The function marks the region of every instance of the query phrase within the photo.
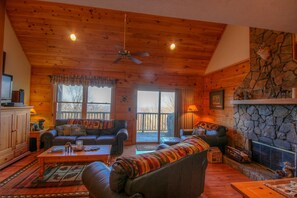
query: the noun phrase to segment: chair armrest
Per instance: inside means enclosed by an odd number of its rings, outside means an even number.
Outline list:
[[[49,148],[53,145],[53,141],[54,139],[57,135],[57,131],[54,129],[50,129],[52,130],[49,130],[42,134],[41,138],[41,142],[45,143],[44,144],[44,149],[48,149]]]
[[[82,179],[83,183],[88,190],[90,194],[90,197],[100,197],[121,198],[128,198],[128,196],[123,193],[120,194],[112,191],[110,188],[109,182],[110,176],[110,171],[111,171],[104,163],[100,162],[94,162],[92,163],[86,167],[82,174]]]
[[[117,133],[116,136],[118,141],[124,141],[128,139],[128,133],[127,129],[123,128],[124,129],[120,129]]]
[[[55,129],[51,129],[47,131],[43,134],[52,135],[54,137],[58,135],[57,130]]]

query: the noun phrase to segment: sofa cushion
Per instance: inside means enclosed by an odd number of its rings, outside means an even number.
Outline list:
[[[83,136],[87,135],[86,133],[86,129],[84,125],[83,125],[73,124],[75,125],[71,125],[71,135],[74,136]]]
[[[59,136],[67,136],[71,135],[71,125],[67,124],[64,125],[56,126],[56,130],[57,130]]]
[[[69,119],[67,122],[67,124],[76,124],[83,125],[88,129],[109,129],[114,127],[114,121],[112,120],[106,120],[84,119]]]
[[[55,128],[57,131],[58,136],[60,136],[64,135],[64,129],[63,125],[59,126],[56,126]]]
[[[75,144],[75,143],[77,136],[56,136],[53,141],[53,145],[63,145],[67,143],[68,142],[73,143],[71,144]]]
[[[112,120],[101,120],[101,122],[99,124],[99,129],[110,129],[114,127],[114,121]]]
[[[215,135],[220,137],[225,136],[226,136],[227,128],[221,125],[216,124],[202,121],[201,121],[195,124],[196,129],[197,128],[202,128],[206,130],[206,135],[208,135],[208,133],[213,136]],[[211,132],[208,132],[209,131]]]
[[[192,135],[204,136],[206,133],[205,134],[206,130],[200,127],[193,129],[193,131]]]
[[[206,133],[204,133],[208,136],[218,136],[218,131],[216,130],[206,130]]]
[[[100,130],[100,135],[117,135],[114,133],[118,132],[113,128],[109,128],[111,129],[104,129]]]
[[[99,136],[101,132],[101,131],[97,129],[93,129],[87,128],[86,131],[87,135],[92,135]]]
[[[103,144],[101,145],[108,144],[112,144],[116,142],[116,136],[103,135],[98,137],[97,136],[96,143],[99,144]]]
[[[93,135],[87,135],[85,136],[81,136],[76,139],[79,140],[83,140],[83,144],[86,145],[96,145],[96,140],[97,136]]]

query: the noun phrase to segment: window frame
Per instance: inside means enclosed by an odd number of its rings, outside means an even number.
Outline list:
[[[114,116],[114,105],[115,87],[113,86],[107,88],[111,88],[111,99],[110,103],[91,103],[93,102],[88,103],[88,89],[89,85],[81,85],[83,88],[83,98],[82,102],[78,102],[83,105],[82,106],[81,118],[78,119],[87,119],[87,105],[90,104],[110,104],[110,115],[109,119],[111,120]],[[53,123],[55,124],[57,119],[57,104],[59,103],[58,100],[58,85],[60,85],[61,84],[57,84],[53,85],[53,101],[52,110],[53,114],[52,115],[53,119]],[[74,102],[68,102],[71,103],[76,103]],[[80,86],[79,84],[78,86]],[[65,103],[64,101],[63,103]]]

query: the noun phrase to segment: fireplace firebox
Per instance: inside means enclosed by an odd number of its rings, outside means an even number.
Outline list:
[[[291,165],[296,167],[296,152],[290,151],[275,147],[270,145],[255,141],[252,141],[252,159],[253,161],[265,166],[270,169],[274,171],[277,170],[281,170],[283,165],[283,162],[287,162],[286,161],[291,163]],[[296,168],[295,170],[295,176],[297,175]]]

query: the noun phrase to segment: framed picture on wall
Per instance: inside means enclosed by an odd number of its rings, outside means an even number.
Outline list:
[[[224,109],[224,90],[212,90],[211,92],[210,90],[209,99],[210,99],[209,104],[209,108],[212,109]]]

